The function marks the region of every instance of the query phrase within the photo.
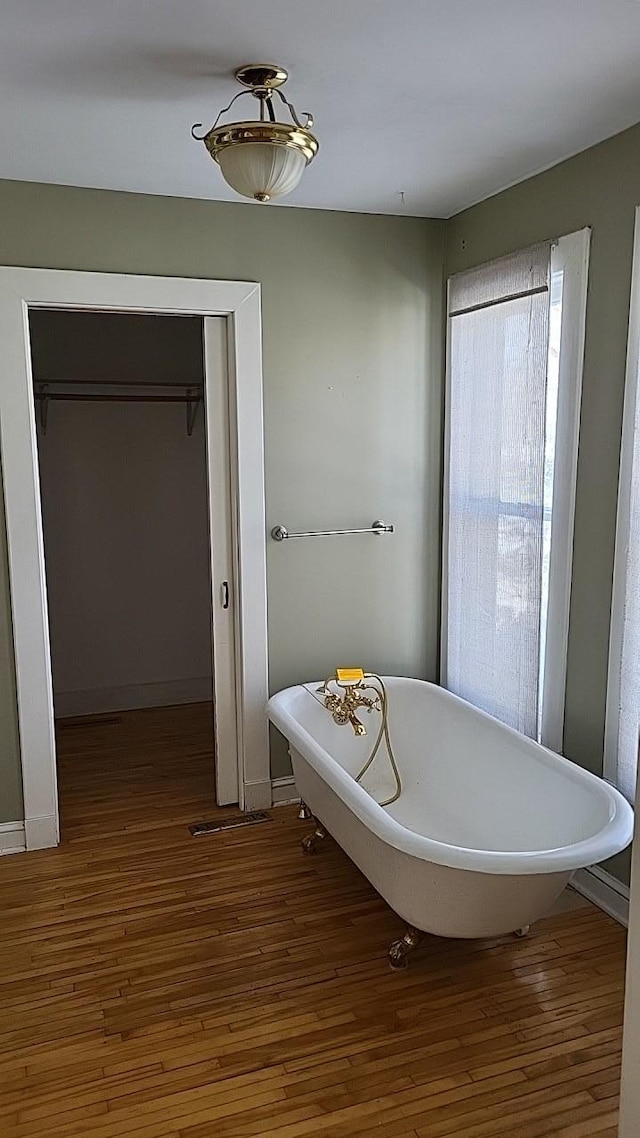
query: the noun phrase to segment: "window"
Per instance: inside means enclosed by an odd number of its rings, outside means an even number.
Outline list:
[[[633,802],[636,781],[640,719],[640,211],[637,212],[627,358],[627,365],[620,473],[610,648],[604,774]]]
[[[551,243],[538,245],[452,278],[449,283],[449,314],[443,608],[443,682],[448,688],[522,732],[561,751],[577,450],[589,233],[588,229]]]

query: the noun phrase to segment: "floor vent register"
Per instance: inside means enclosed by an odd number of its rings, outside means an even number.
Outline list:
[[[243,826],[255,824],[271,820],[271,815],[264,811],[254,811],[213,821],[198,822],[189,826],[189,830],[192,836],[201,836]]]

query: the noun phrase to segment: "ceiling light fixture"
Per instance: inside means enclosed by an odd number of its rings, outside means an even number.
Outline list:
[[[318,152],[319,143],[309,129],[313,124],[313,117],[305,112],[305,122],[301,122],[294,107],[285,97],[280,88],[288,78],[287,70],[275,64],[247,64],[235,71],[235,78],[247,89],[239,92],[220,113],[212,127],[204,134],[198,133],[204,124],[198,123],[191,128],[192,136],[199,141],[203,141],[210,155],[218,164],[227,183],[241,195],[263,202],[288,194],[298,185],[306,167]],[[218,126],[221,117],[228,112],[237,99],[246,94],[252,94],[260,103],[260,120],[234,122]],[[291,115],[291,123],[277,121],[273,104],[273,95],[279,96]]]

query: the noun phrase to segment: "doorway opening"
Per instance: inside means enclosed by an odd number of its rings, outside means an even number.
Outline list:
[[[199,317],[41,308],[30,312],[29,321],[48,601],[62,833],[65,838],[66,804],[73,815],[76,790],[88,783],[106,810],[124,806],[128,790],[136,797],[146,777],[163,779],[162,756],[165,735],[186,780],[195,766],[202,784],[199,797],[215,803],[213,635],[209,520],[204,383],[203,320]],[[92,757],[91,726],[109,726],[115,744],[106,763]],[[139,749],[148,737],[148,766],[131,764],[126,742],[134,726]],[[220,707],[219,714],[235,717],[235,709]],[[193,735],[198,737],[199,756],[193,758]],[[216,385],[227,383],[223,374],[211,376]]]
[[[0,366],[0,443],[4,488],[17,703],[18,751],[8,758],[21,766],[24,804],[24,844],[28,850],[55,845],[60,840],[49,625],[38,458],[38,419],[43,392],[34,392],[29,324],[38,309],[200,318],[203,324],[209,529],[217,537],[210,550],[215,708],[216,797],[219,804],[237,802],[242,809],[257,810],[271,804],[268,733],[264,710],[268,692],[266,602],[266,528],[265,524],[260,289],[256,283],[122,275],[0,267],[0,329],[4,350]],[[52,424],[53,407],[64,401],[49,400],[47,412]]]

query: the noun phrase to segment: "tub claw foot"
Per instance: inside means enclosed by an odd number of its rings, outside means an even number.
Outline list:
[[[313,818],[312,812],[304,801],[301,801],[298,816],[299,820],[309,820]]]
[[[317,853],[318,849],[319,843],[326,838],[326,832],[321,824],[316,819],[316,826],[313,832],[303,838],[301,844],[303,852],[308,855]]]
[[[403,969],[408,967],[410,954],[418,947],[424,938],[425,934],[412,926],[408,926],[402,937],[392,943],[389,950],[388,957],[391,968],[398,970]]]
[[[531,926],[527,924],[515,930],[515,935],[519,938],[524,938],[529,934]]]

